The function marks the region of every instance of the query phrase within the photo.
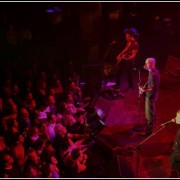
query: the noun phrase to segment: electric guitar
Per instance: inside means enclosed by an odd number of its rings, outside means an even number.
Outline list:
[[[105,76],[107,76],[111,74],[117,70],[118,65],[123,59],[126,60],[130,57],[131,54],[129,53],[124,53],[120,56],[117,56],[119,57],[115,60],[117,60],[115,64],[114,65],[106,63],[103,64],[103,71]]]
[[[124,51],[122,54],[117,56],[116,60],[117,60],[115,64],[113,65],[106,63],[103,64],[103,69],[104,75],[108,76],[108,75],[112,74],[112,72],[116,71],[117,68],[119,63],[123,60],[127,60],[128,61],[130,56],[131,56],[133,52],[132,52],[131,48],[133,44],[132,42],[130,43],[128,43],[128,44],[123,51]]]
[[[144,87],[140,87],[139,85],[139,94],[143,97],[147,96],[146,95],[146,91],[143,91],[146,89]]]
[[[119,55],[117,58],[117,62],[119,63],[123,60],[128,60],[131,54],[128,52],[123,53],[120,57]]]
[[[118,64],[119,63],[123,60],[129,60],[129,58],[132,54],[132,49],[133,43],[132,42],[128,42],[128,43],[125,48],[122,52],[122,54],[121,52],[119,56],[118,54],[116,61],[117,59]]]

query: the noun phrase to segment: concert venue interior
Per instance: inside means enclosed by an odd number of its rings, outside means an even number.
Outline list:
[[[180,106],[180,3],[175,2],[38,2],[1,2],[0,7],[0,82],[1,86],[0,95],[0,178],[163,178],[178,177],[178,173],[172,168],[170,157],[173,151],[177,133],[180,127],[178,122]],[[148,136],[143,136],[139,133],[146,127],[145,110],[145,98],[139,94],[139,87],[145,83],[148,73],[143,67],[147,57],[154,57],[156,61],[156,66],[160,73],[160,83],[156,108],[157,119],[153,133]],[[116,62],[116,58],[125,44],[125,31],[130,28],[139,44],[137,60],[133,68],[133,78],[134,86],[132,90],[128,92],[123,91],[127,86],[127,79],[124,71],[121,80],[121,87],[117,89],[112,87],[115,83],[116,69],[112,69]]]

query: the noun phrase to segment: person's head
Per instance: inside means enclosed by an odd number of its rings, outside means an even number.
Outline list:
[[[31,89],[33,87],[33,83],[32,80],[28,80],[26,84],[26,88],[29,89]]]
[[[39,130],[37,126],[33,126],[31,129],[31,135],[34,136],[39,135]]]
[[[13,93],[19,93],[20,90],[19,87],[18,83],[14,83],[13,86],[12,91],[13,89]]]
[[[54,88],[50,88],[49,93],[49,95],[55,97],[55,95],[56,93]]]
[[[45,151],[43,152],[47,155],[45,156],[48,157],[48,155],[54,155],[55,154],[55,150],[51,142],[49,141],[47,141],[45,146],[43,150]]]
[[[26,99],[29,100],[33,100],[33,93],[32,92],[28,92],[26,96]]]
[[[76,122],[76,120],[72,114],[68,114],[64,116],[64,120],[65,126],[73,126]]]
[[[13,99],[9,97],[8,99],[8,103],[11,105],[14,105],[15,103]]]
[[[30,148],[28,151],[27,155],[28,159],[36,164],[38,164],[40,159],[39,158],[37,153],[35,149],[34,148]]]
[[[38,177],[38,170],[36,166],[32,165],[31,165],[29,167],[28,165],[26,176],[28,177],[26,178]]]
[[[151,70],[155,68],[156,61],[155,58],[147,58],[145,62],[145,64],[144,69],[149,70]]]
[[[74,101],[72,93],[68,93],[67,96],[67,102],[73,102]]]
[[[76,89],[76,86],[74,81],[70,81],[69,84],[69,88],[72,89]]]
[[[56,165],[58,164],[58,160],[57,159],[53,154],[50,159],[51,163],[51,164]]]
[[[17,144],[23,144],[24,142],[24,136],[20,133],[18,132],[14,134],[12,140],[13,138],[14,143]]]
[[[67,130],[65,126],[64,127],[61,123],[57,123],[59,124],[56,124],[55,128],[54,128],[56,136],[57,135],[64,136],[67,132]]]
[[[54,96],[50,95],[49,94],[48,99],[50,104],[55,104],[55,100]]]
[[[8,119],[7,123],[8,129],[9,129],[11,133],[15,133],[19,131],[19,125],[18,121],[14,118],[9,118],[11,119]]]
[[[40,79],[45,80],[46,80],[46,72],[45,71],[41,71],[40,74]]]
[[[13,156],[11,154],[7,153],[6,152],[3,156],[3,159],[5,166],[9,166],[13,165],[14,161]]]
[[[57,79],[56,82],[56,86],[58,87],[62,85],[60,79]]]
[[[20,111],[21,117],[24,118],[28,118],[29,117],[29,113],[26,108],[21,108]]]
[[[2,156],[2,161],[4,165],[5,169],[7,167],[12,167],[13,163],[14,165],[14,160],[13,155],[9,152],[4,152]]]
[[[52,114],[49,114],[49,122],[52,123],[56,123],[57,119],[56,115]]]

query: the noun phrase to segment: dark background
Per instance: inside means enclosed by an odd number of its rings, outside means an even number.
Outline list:
[[[138,31],[139,35],[138,40],[140,44],[139,65],[143,64],[145,59],[150,56],[156,57],[160,69],[165,66],[168,55],[180,57],[179,48],[180,44],[179,42],[180,38],[179,33],[180,27],[179,23],[180,19],[179,11],[180,7],[180,3],[176,2],[112,2],[52,2],[5,2],[0,4],[0,56],[1,62],[10,62],[31,63],[32,59],[36,58],[44,65],[51,61],[55,62],[57,66],[63,70],[67,63],[73,62],[78,72],[82,74],[82,66],[92,64],[100,64],[106,61],[114,62],[117,54],[121,50],[124,40],[124,29],[133,27]],[[16,45],[10,45],[7,40],[7,33],[11,24],[13,24],[14,29],[18,35],[17,41]],[[32,37],[30,40],[20,40],[19,35],[23,28],[30,30]],[[48,9],[55,12],[47,13]],[[118,42],[111,46],[112,41]],[[108,55],[106,54],[108,50]]]

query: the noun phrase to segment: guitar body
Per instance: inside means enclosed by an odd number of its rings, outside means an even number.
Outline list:
[[[134,56],[137,52],[138,47],[136,42],[134,41],[132,42],[128,42],[125,48],[122,52],[121,54],[120,52],[120,54],[117,58],[118,63],[123,60],[128,61],[132,60],[132,57],[130,60],[130,58],[134,53]]]
[[[131,55],[129,53],[125,53],[123,54],[118,58],[116,63],[114,65],[106,63],[103,64],[103,69],[104,75],[109,76],[110,75],[117,70],[119,62],[120,63],[124,58],[124,60],[129,59],[127,58]]]
[[[117,58],[117,62],[119,63],[123,60],[128,60],[130,56],[130,53],[126,52],[127,53],[123,53],[121,56]]]
[[[128,61],[132,61],[132,57],[130,60],[129,58],[133,55],[134,51],[133,52],[134,48],[134,42],[129,42],[126,46],[125,48],[116,59],[118,61],[114,64],[116,65],[113,65],[106,63],[103,64],[103,69],[104,75],[108,76],[109,75],[113,73],[113,72],[117,70],[118,64],[123,60]]]
[[[104,63],[103,66],[103,72],[105,76],[109,76],[110,75],[114,73],[112,72],[115,72],[118,66],[118,63],[115,63],[114,65],[106,63]]]
[[[107,76],[110,74],[111,74],[112,70],[112,65],[107,63],[104,63],[103,66],[103,73],[106,77]]]
[[[146,96],[146,91],[143,92],[141,87],[139,87],[139,94],[143,97],[145,98]]]

